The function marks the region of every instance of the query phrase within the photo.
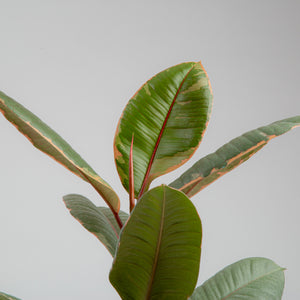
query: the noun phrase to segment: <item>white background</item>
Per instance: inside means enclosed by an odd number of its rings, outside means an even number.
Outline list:
[[[300,113],[299,88],[299,24],[300,1],[137,1],[32,1],[0,1],[0,89],[35,113],[67,140],[100,175],[113,186],[120,196],[123,210],[128,208],[127,195],[121,185],[115,168],[112,151],[113,137],[118,119],[128,100],[143,83],[159,71],[181,62],[201,60],[210,77],[214,93],[214,110],[203,143],[191,161],[177,171],[155,182],[169,183],[201,157],[215,150],[224,143],[248,130]],[[0,115],[0,242],[0,290],[14,295],[24,300],[42,300],[120,299],[107,279],[112,260],[106,249],[74,219],[69,214],[62,201],[62,196],[69,193],[81,193],[99,205],[105,205],[90,186],[36,149]],[[300,129],[296,129],[274,140],[246,163],[211,185],[193,198],[203,222],[203,247],[199,284],[227,265],[245,257],[256,256],[269,257],[287,269],[284,299],[300,299],[299,272],[300,267],[299,206],[299,177]]]

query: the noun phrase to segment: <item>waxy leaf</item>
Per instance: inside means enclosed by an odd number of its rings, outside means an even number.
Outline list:
[[[119,238],[120,230],[119,226],[116,221],[113,214],[109,208],[103,207],[96,207],[91,201],[84,197],[80,195],[76,194],[70,194],[63,197],[66,206],[69,210],[72,216],[80,222],[86,229],[97,237],[100,241],[108,250],[114,257],[117,244]],[[120,211],[119,215],[124,225],[128,218],[128,214],[124,212]]]
[[[20,299],[4,293],[0,292],[0,300],[20,300]]]
[[[227,173],[247,160],[269,142],[273,138],[281,135],[300,125],[300,116],[284,119],[248,132],[232,140],[220,148],[215,152],[208,155],[201,159],[185,172],[180,177],[170,184],[170,186],[180,190],[190,197],[191,197],[223,175]]]
[[[134,136],[132,136],[132,140],[131,145],[129,159],[129,196],[130,208],[130,212],[132,211],[135,205],[135,199],[134,182],[134,177],[133,160],[133,146]]]
[[[196,289],[190,299],[191,300],[241,300],[280,300],[282,296],[284,285],[284,269],[275,264],[273,261],[263,258],[248,258],[237,262],[225,268]]]
[[[159,186],[145,193],[135,207],[121,234],[119,244],[110,275],[110,281],[123,299],[185,299],[192,294],[197,280],[199,268],[201,247],[201,222],[195,208],[192,203],[183,193],[165,186]]]
[[[129,192],[129,160],[131,141],[134,134],[134,143],[133,148],[135,195],[137,197],[141,196],[148,188],[152,180],[175,169],[187,161],[198,147],[209,120],[212,104],[212,93],[208,77],[201,63],[189,62],[172,67],[158,74],[145,83],[131,99],[127,105],[120,119],[116,132],[114,143],[114,150],[116,165],[120,178],[125,189]]]
[[[118,212],[120,208],[119,198],[110,185],[97,175],[93,169],[81,158],[79,154],[72,149],[71,146],[49,127],[36,116],[20,104],[0,91],[0,110],[7,119],[37,148],[50,156],[75,174],[91,184],[103,198],[109,206],[116,212]]]

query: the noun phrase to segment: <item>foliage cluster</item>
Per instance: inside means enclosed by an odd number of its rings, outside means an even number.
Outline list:
[[[230,265],[196,288],[200,262],[202,230],[200,218],[190,198],[207,186],[245,161],[262,148],[273,138],[283,134],[300,125],[300,116],[284,119],[248,132],[232,140],[213,153],[202,158],[169,185],[163,185],[150,189],[150,184],[154,179],[175,169],[183,164],[194,154],[200,143],[209,121],[212,107],[212,91],[207,74],[200,62],[190,62],[177,65],[160,72],[144,84],[130,100],[124,110],[117,127],[114,142],[114,153],[117,170],[122,184],[128,193],[130,215],[120,210],[120,200],[113,188],[92,169],[72,148],[68,143],[37,117],[13,99],[0,92],[0,109],[5,117],[39,149],[53,158],[92,186],[104,200],[108,207],[97,207],[89,200],[81,195],[73,194],[64,197],[64,201],[71,214],[90,232],[96,236],[112,255],[114,261],[108,278],[122,299],[185,299],[198,300],[243,299],[281,299],[284,285],[284,276],[283,269],[267,258],[247,258]],[[17,299],[4,293],[0,294],[0,299]]]

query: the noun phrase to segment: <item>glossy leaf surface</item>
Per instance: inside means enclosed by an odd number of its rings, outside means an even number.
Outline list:
[[[170,186],[180,190],[190,197],[191,197],[223,175],[227,173],[247,160],[254,154],[266,145],[272,138],[279,136],[300,125],[300,116],[294,117],[278,121],[266,126],[261,127],[255,130],[250,131],[232,140],[220,148],[215,152],[208,155],[201,159],[185,172],[180,177],[170,184]]]
[[[20,300],[20,299],[4,293],[0,292],[0,300]]]
[[[241,300],[280,300],[282,296],[284,285],[284,269],[275,264],[273,261],[263,258],[248,258],[237,262],[225,268],[207,281],[201,286],[196,289],[190,299],[191,300]]]
[[[55,132],[36,116],[20,104],[0,91],[0,110],[7,119],[37,148],[47,154],[61,164],[78,176],[90,183],[104,199],[108,205],[118,212],[120,207],[119,199],[117,195],[110,186],[110,185],[97,175],[93,169],[81,158],[79,154],[72,149],[72,147]]]
[[[126,225],[122,231],[118,248],[110,275],[110,281],[123,299],[185,299],[192,294],[198,277],[201,247],[201,222],[195,208],[192,203],[183,193],[165,186],[161,186],[153,189],[144,194],[135,207]]]
[[[76,219],[90,232],[97,237],[100,241],[108,250],[112,256],[114,256],[118,240],[119,239],[120,229],[115,219],[113,214],[109,208],[103,207],[98,207],[93,204],[90,200],[80,195],[74,194],[64,196],[64,201],[66,206],[69,210],[72,216]],[[128,215],[124,212],[120,211],[119,215],[124,225],[128,219]]]
[[[115,161],[120,178],[125,189],[129,192],[129,156],[132,137],[134,134],[133,156],[135,191],[136,198],[147,190],[152,180],[159,176],[174,170],[188,160],[197,149],[208,123],[211,111],[212,101],[212,93],[208,77],[201,63],[190,62],[177,65],[159,73],[144,84],[128,103],[120,119],[115,136],[114,147]]]

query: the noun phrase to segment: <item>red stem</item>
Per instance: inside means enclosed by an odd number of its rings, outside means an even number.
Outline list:
[[[134,178],[133,161],[133,145],[134,135],[133,133],[131,143],[129,159],[129,196],[130,208],[130,212],[132,211],[135,205],[135,197],[134,182]]]
[[[123,226],[123,224],[117,212],[115,212],[111,205],[107,202],[106,202],[109,207],[111,210],[121,230]],[[86,179],[94,188],[101,197],[104,198],[95,186],[88,177],[89,176],[87,176],[78,168],[76,168]]]
[[[121,230],[123,226],[123,224],[120,218],[118,213],[117,213],[111,209],[118,224]]]
[[[193,68],[191,68],[187,73],[180,84],[180,85],[173,99],[167,114],[164,121],[160,132],[158,137],[147,168],[142,185],[141,189],[140,190],[138,198],[140,198],[143,194],[146,187],[148,183],[149,174],[153,164],[154,158],[155,156],[160,142],[164,131],[168,120],[176,100],[183,85],[187,77]]]

